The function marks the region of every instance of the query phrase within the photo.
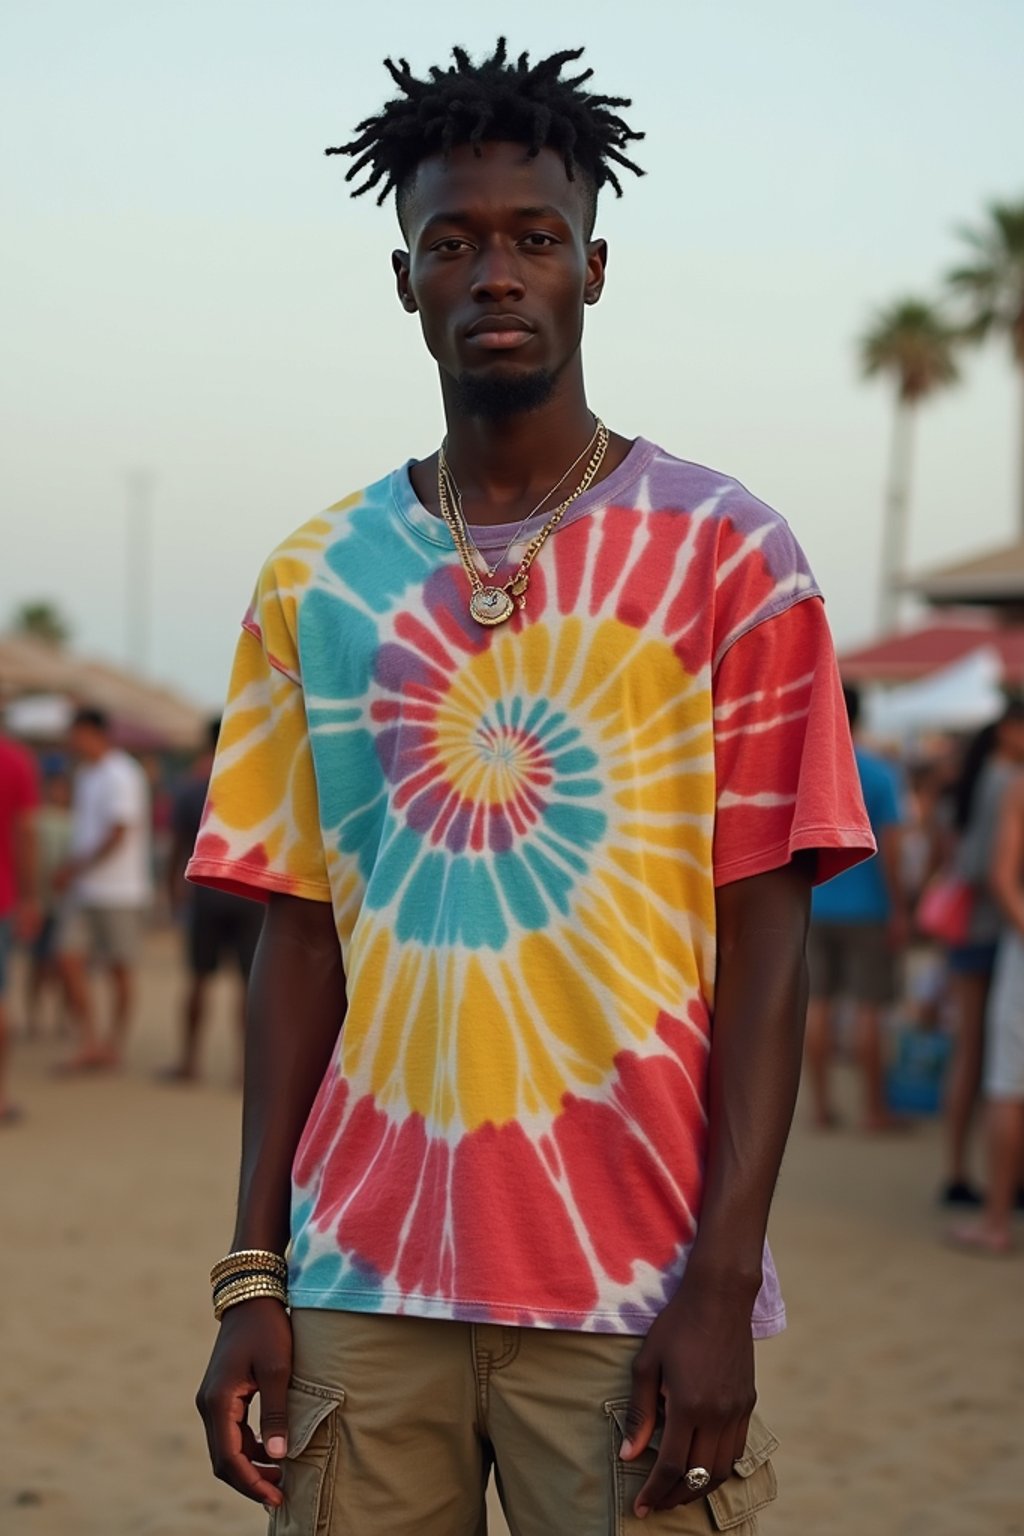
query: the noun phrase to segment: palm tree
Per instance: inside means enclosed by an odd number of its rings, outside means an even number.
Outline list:
[[[959,378],[954,354],[959,335],[935,306],[919,299],[904,298],[879,311],[859,344],[862,373],[868,378],[880,375],[891,379],[897,392],[886,496],[878,619],[883,631],[892,628],[898,616],[898,584],[905,571],[915,409],[926,398]]]
[[[1015,204],[992,203],[989,208],[989,223],[983,228],[962,230],[962,237],[970,248],[970,262],[949,272],[948,281],[953,292],[966,303],[967,317],[965,333],[969,338],[980,342],[994,332],[1005,334],[1009,340],[1014,362],[1021,374],[1021,476],[1019,490],[1019,514],[1021,534],[1024,538],[1024,200]]]
[[[35,601],[23,604],[18,610],[15,616],[14,627],[17,633],[31,636],[50,644],[59,646],[67,641],[70,636],[70,627],[56,606],[48,601]]]

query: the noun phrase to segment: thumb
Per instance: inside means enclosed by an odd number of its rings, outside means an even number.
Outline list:
[[[282,1366],[270,1366],[254,1372],[260,1396],[260,1438],[269,1456],[275,1460],[283,1459],[287,1452],[288,1423],[287,1418],[287,1391],[289,1379],[289,1370]]]
[[[656,1370],[647,1370],[636,1364],[633,1371],[633,1384],[632,1393],[625,1415],[625,1431],[620,1450],[621,1460],[632,1460],[646,1449],[655,1427],[658,1403],[658,1374]]]

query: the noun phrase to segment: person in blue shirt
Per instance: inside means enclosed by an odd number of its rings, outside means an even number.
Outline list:
[[[863,1080],[863,1127],[869,1133],[894,1129],[900,1122],[886,1109],[881,1015],[897,996],[899,954],[906,944],[909,930],[907,906],[901,876],[901,815],[899,778],[892,765],[857,742],[855,749],[862,790],[879,853],[814,890],[808,950],[810,985],[805,1051],[814,1125],[823,1130],[837,1124],[830,1093],[830,1065],[833,1052],[835,1004],[849,1001],[856,1009],[856,1053]],[[855,733],[861,704],[857,691],[846,685],[844,695],[851,726]]]

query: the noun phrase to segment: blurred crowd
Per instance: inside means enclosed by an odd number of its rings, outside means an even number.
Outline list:
[[[856,1064],[860,1093],[858,1125],[867,1134],[900,1136],[920,1113],[943,1115],[946,1166],[936,1174],[936,1199],[954,1211],[948,1238],[971,1252],[1009,1253],[1014,1211],[1024,1207],[1024,703],[1011,699],[1000,716],[972,737],[936,736],[894,749],[861,736],[857,691],[845,690],[863,789],[879,849],[878,856],[815,890],[808,947],[810,985],[806,1037],[806,1099],[814,1126],[824,1133],[841,1123],[833,1094],[834,1062],[841,1054]],[[160,1074],[170,1084],[197,1080],[211,978],[227,964],[238,976],[238,1039],[241,1052],[244,993],[261,925],[260,904],[187,884],[184,871],[200,826],[220,723],[211,720],[206,745],[191,763],[152,755],[140,760],[120,748],[102,712],[80,708],[60,750],[17,742],[0,730],[0,1126],[14,1126],[22,1114],[6,1090],[12,1018],[26,1037],[55,1027],[67,1040],[59,1071],[71,1075],[116,1070],[122,1060],[133,1014],[139,951],[149,929],[173,920],[181,934],[183,978],[178,1055]],[[25,951],[18,997],[11,997],[10,960],[15,946]]]

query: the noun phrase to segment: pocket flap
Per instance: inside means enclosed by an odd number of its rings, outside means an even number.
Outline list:
[[[708,1503],[717,1530],[725,1531],[741,1525],[777,1497],[777,1479],[769,1458],[778,1447],[778,1441],[756,1413],[751,1416],[744,1455],[734,1463],[734,1476],[708,1495]]]
[[[297,1377],[293,1377],[287,1393],[288,1457],[297,1457],[305,1451],[318,1427],[345,1402],[344,1390],[331,1388]]]

